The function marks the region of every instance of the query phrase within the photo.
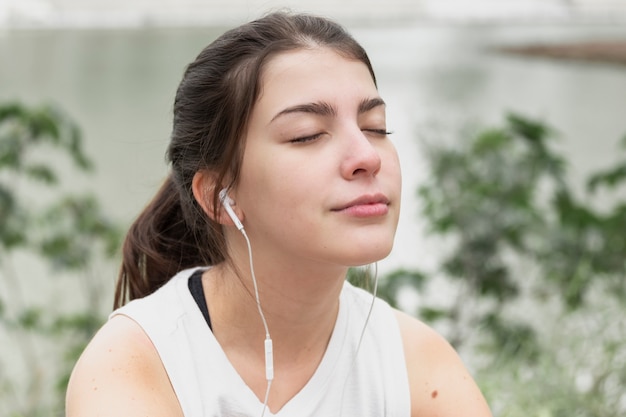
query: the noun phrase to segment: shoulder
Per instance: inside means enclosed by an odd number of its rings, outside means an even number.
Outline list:
[[[138,324],[126,316],[118,315],[109,320],[94,337],[77,362],[69,381],[66,402],[66,416],[77,417],[90,415],[109,416],[131,416],[140,415],[163,416],[182,416],[181,410],[165,370],[151,341]]]
[[[440,335],[424,323],[402,312],[395,310],[401,333],[404,349],[410,388],[412,416],[434,416],[449,417],[463,415],[469,415],[479,417],[488,417],[492,415],[482,394],[453,347]]]

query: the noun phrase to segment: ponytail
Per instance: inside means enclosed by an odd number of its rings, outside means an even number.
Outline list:
[[[188,224],[181,201],[180,194],[173,179],[169,176],[156,195],[131,226],[126,236],[122,250],[122,262],[115,290],[114,308],[120,307],[131,300],[149,295],[163,285],[180,270],[197,266],[214,264],[221,260],[219,251],[206,250],[212,247],[221,247],[217,242],[221,239],[221,234],[205,215],[204,227],[198,224]]]

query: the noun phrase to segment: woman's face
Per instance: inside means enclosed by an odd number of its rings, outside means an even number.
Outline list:
[[[345,58],[330,49],[318,48],[282,53],[271,59],[263,72],[261,93],[250,118],[239,182],[233,194],[248,235],[268,255],[300,262],[309,262],[348,266],[362,265],[384,258],[391,250],[399,215],[401,180],[398,157],[394,146],[386,135],[385,106],[366,67],[362,62]]]

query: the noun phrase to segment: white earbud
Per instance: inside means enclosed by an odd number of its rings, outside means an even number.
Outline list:
[[[241,231],[244,227],[232,208],[231,205],[233,201],[227,194],[228,190],[225,188],[220,191],[219,196],[220,200],[222,203],[227,213],[232,220],[235,224],[238,230]]]

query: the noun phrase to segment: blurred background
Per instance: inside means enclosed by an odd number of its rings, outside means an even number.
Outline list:
[[[63,396],[68,373],[80,350],[110,313],[121,235],[168,174],[164,156],[170,130],[173,96],[184,69],[203,47],[226,29],[279,7],[325,15],[343,23],[367,50],[377,73],[379,88],[388,106],[388,125],[401,157],[403,173],[403,209],[394,252],[379,265],[382,297],[439,329],[459,350],[487,395],[496,416],[626,416],[626,0],[321,0],[317,1],[193,0],[0,0],[0,416],[63,416]]]

